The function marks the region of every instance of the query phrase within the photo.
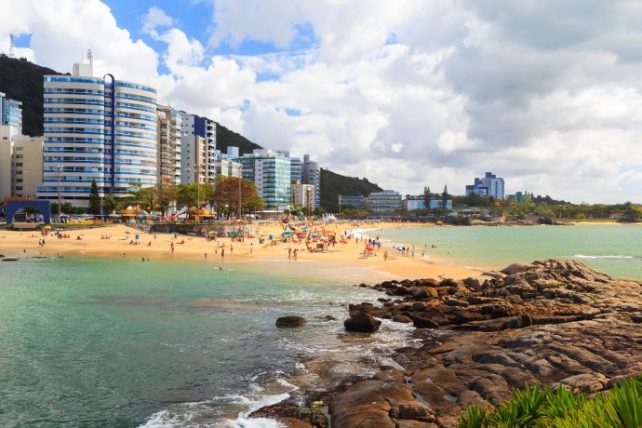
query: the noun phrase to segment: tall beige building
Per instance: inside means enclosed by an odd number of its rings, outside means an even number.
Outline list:
[[[0,199],[10,196],[30,198],[35,198],[38,185],[42,183],[43,175],[43,137],[33,137],[22,135],[12,135],[9,126],[0,126]]]
[[[157,181],[160,183],[169,183],[177,185],[181,183],[181,159],[182,115],[176,110],[168,106],[164,106],[158,105],[158,123],[157,127],[158,135],[158,149],[157,160],[158,158],[157,172],[158,176]]]

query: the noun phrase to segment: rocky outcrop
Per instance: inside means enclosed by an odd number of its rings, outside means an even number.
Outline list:
[[[397,350],[394,359],[404,370],[385,368],[369,379],[349,379],[324,396],[333,427],[455,427],[461,413],[472,404],[492,408],[509,399],[513,388],[537,384],[569,386],[590,393],[601,391],[626,378],[642,373],[642,282],[615,279],[595,271],[579,262],[549,260],[530,264],[516,264],[480,278],[469,278],[463,281],[426,279],[382,282],[373,287],[391,297],[379,306],[368,304],[350,305],[350,328],[363,325],[373,329],[377,317],[405,323],[412,322],[416,328],[414,334],[423,344],[418,347],[407,347]]]
[[[381,321],[376,319],[371,315],[363,311],[355,311],[349,318],[344,321],[344,326],[347,331],[351,332],[370,333],[375,332],[380,327]]]
[[[276,327],[281,328],[289,328],[298,327],[302,326],[306,324],[305,318],[298,316],[285,316],[277,318],[276,323]]]

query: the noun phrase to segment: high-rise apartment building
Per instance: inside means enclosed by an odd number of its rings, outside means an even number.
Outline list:
[[[495,175],[490,172],[486,172],[484,177],[479,178],[475,178],[473,185],[466,185],[466,195],[469,196],[473,194],[481,196],[489,196],[498,199],[504,199],[504,179]]]
[[[303,178],[302,173],[302,163],[300,158],[296,157],[290,157],[291,165],[291,182],[294,183],[298,182],[302,182]]]
[[[302,180],[301,180],[303,184],[310,184],[315,187],[315,191],[314,208],[318,207],[320,205],[321,187],[320,188],[321,180],[321,170],[319,165],[317,162],[311,161],[309,155],[305,153],[303,162],[301,166],[302,170]]]
[[[0,126],[10,126],[9,133],[12,135],[18,135],[22,134],[22,102],[6,97],[6,94],[0,92]]]
[[[157,132],[158,136],[157,175],[158,183],[181,184],[181,152],[182,130],[182,114],[169,106],[162,106],[158,105],[158,117]]]
[[[49,75],[44,77],[44,148],[43,183],[38,189],[38,198],[56,201],[58,197],[77,206],[88,206],[89,193],[92,181],[96,182],[100,196],[126,197],[133,185],[148,187],[157,184],[157,115],[156,90],[144,85],[118,80],[111,74],[100,77],[94,77],[92,64],[74,64],[72,75]]]
[[[213,181],[216,175],[216,162],[217,158],[216,143],[216,129],[217,123],[207,118],[196,115],[180,112],[181,116],[181,181],[184,183],[194,183],[197,176],[201,177],[202,182]]]
[[[235,161],[241,163],[243,167],[243,178],[254,182],[259,194],[264,201],[266,209],[271,209],[282,211],[288,207],[291,196],[291,168],[290,158],[281,152],[274,152],[270,150],[255,150],[250,154],[246,154],[241,157],[235,159]]]
[[[32,198],[36,197],[37,186],[42,182],[43,158],[43,137],[33,137],[22,135],[14,135],[10,126],[3,124],[0,128],[0,200],[9,196]]]

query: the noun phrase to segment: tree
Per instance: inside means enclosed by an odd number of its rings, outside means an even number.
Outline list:
[[[230,177],[220,175],[216,177],[212,199],[217,206],[216,210],[229,216],[232,212],[239,216],[238,210],[239,192],[239,181],[240,179],[241,203],[242,212],[250,212],[263,209],[264,203],[258,194],[255,185],[250,181],[235,177]]]
[[[178,205],[187,207],[188,209],[193,206],[200,205],[212,200],[213,190],[212,184],[208,183],[202,183],[197,185],[196,183],[187,183],[176,186],[175,197]]]
[[[119,209],[121,204],[121,200],[112,196],[108,196],[103,199],[103,204],[106,211],[107,212],[111,214],[112,213],[118,209]]]
[[[166,214],[170,204],[176,200],[176,194],[177,190],[175,185],[172,183],[159,183],[155,188],[155,198],[157,202],[158,207],[164,216]]]
[[[157,205],[156,194],[153,187],[144,188],[137,184],[130,187],[130,191],[131,197],[131,202],[146,211],[150,212],[156,209]]]
[[[89,197],[89,208],[88,210],[90,214],[97,215],[101,215],[101,200],[99,194],[97,185],[95,180],[92,180]]]

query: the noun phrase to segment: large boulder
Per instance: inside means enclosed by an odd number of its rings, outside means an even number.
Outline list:
[[[358,311],[360,312],[354,312],[349,318],[344,321],[344,326],[347,331],[352,332],[371,333],[377,331],[382,321],[377,320],[372,316],[364,312]]]
[[[298,316],[285,316],[279,317],[276,321],[276,327],[281,328],[290,328],[303,326],[306,322],[305,318]]]

